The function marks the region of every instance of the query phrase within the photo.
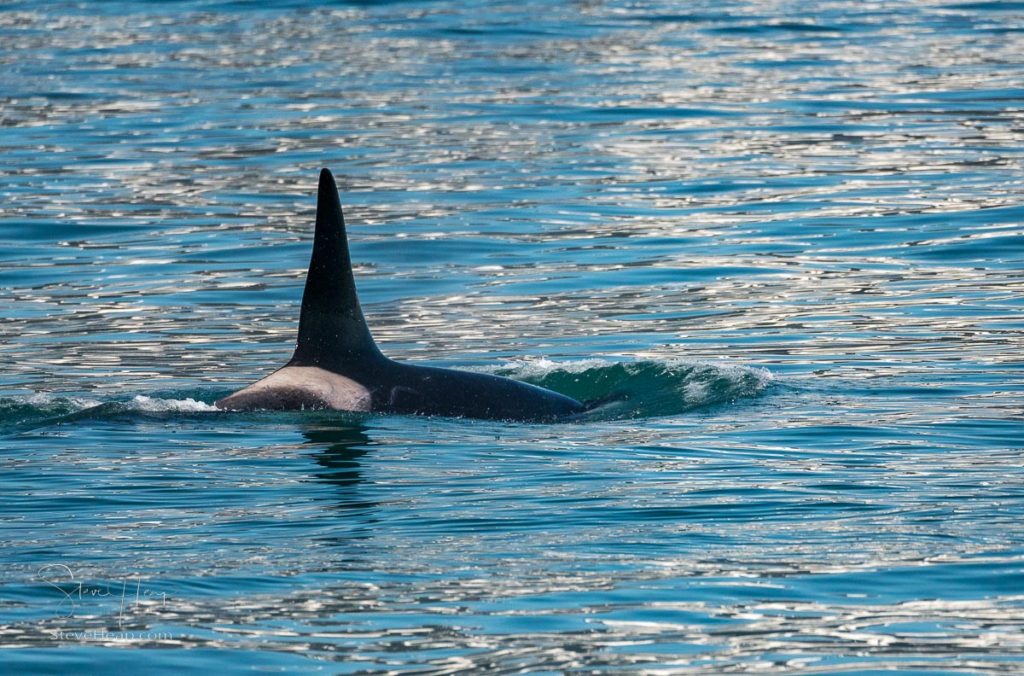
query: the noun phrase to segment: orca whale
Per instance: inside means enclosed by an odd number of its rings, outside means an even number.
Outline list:
[[[382,354],[372,337],[358,301],[338,191],[332,174],[326,167],[320,172],[314,241],[301,307],[297,343],[293,356],[285,366],[257,382],[215,402],[216,407],[233,411],[319,409],[541,422],[559,420],[586,410],[579,401],[546,389],[500,376],[394,362]]]

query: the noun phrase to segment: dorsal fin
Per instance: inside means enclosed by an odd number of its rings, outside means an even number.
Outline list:
[[[339,372],[347,366],[357,368],[367,360],[382,358],[363,317],[356,291],[339,197],[334,179],[330,171],[324,167],[320,173],[314,242],[302,301],[297,346],[289,365],[316,366]]]

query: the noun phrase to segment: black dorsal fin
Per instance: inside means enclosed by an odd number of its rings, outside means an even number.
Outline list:
[[[364,319],[357,296],[349,253],[345,227],[337,188],[331,172],[325,168],[320,172],[314,243],[302,301],[296,350],[289,365],[296,366],[317,366],[338,372],[347,367],[357,369],[367,361],[382,358]]]

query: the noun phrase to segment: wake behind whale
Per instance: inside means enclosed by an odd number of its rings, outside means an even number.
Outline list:
[[[715,409],[758,397],[777,382],[770,372],[760,368],[703,362],[670,357],[626,362],[592,358],[563,362],[540,360],[510,363],[488,371],[560,392],[582,401],[604,402],[566,420],[578,423],[595,423],[656,418]],[[330,409],[287,412],[254,410],[244,414],[226,412],[210,403],[229,394],[228,390],[194,387],[180,390],[149,391],[144,395],[136,393],[135,389],[112,395],[38,393],[0,397],[0,435],[25,433],[31,430],[74,425],[160,423],[215,425],[222,416],[233,415],[233,421],[258,427],[264,425],[276,426],[285,421],[332,424],[358,424],[367,420],[373,413],[335,411]]]

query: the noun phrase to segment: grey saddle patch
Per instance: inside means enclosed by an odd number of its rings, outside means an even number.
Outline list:
[[[371,410],[371,395],[368,389],[350,378],[316,367],[287,366],[265,378],[216,402],[218,408],[233,410],[255,410],[259,409],[284,410],[324,408],[338,410],[367,412]]]
[[[215,403],[219,408],[235,410],[277,410],[326,409],[481,418],[499,420],[550,421],[583,412],[584,406],[575,400],[552,391],[497,376],[392,362],[380,352],[374,341],[359,304],[338,191],[330,171],[324,168],[320,175],[313,247],[301,304],[296,348],[287,367]]]

